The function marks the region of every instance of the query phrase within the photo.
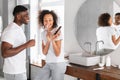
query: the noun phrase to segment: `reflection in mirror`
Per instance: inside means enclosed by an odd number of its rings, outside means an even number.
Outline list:
[[[76,16],[75,23],[76,24],[75,27],[75,34],[78,42],[81,47],[85,52],[93,54],[96,54],[96,49],[99,49],[95,47],[97,46],[96,42],[97,43],[96,33],[96,29],[100,26],[98,26],[98,17],[99,17],[101,13],[105,13],[106,12],[113,16],[115,13],[119,11],[118,8],[116,9],[114,4],[116,3],[116,5],[120,7],[117,2],[116,2],[112,0],[86,0],[81,7],[80,7]],[[104,49],[102,50],[98,50],[101,52],[98,52],[102,54],[100,55],[104,55],[109,53],[114,50],[108,49]],[[102,44],[104,43],[99,43]],[[106,4],[107,2],[107,6]]]
[[[117,40],[115,34],[116,33],[114,28],[112,26],[112,18],[110,14],[108,13],[103,13],[99,16],[98,20],[98,24],[99,26],[96,30],[96,36],[97,38],[96,47],[99,47],[99,49],[96,49],[96,53],[97,55],[99,50],[99,54],[104,54],[102,53],[106,54],[105,53],[107,54],[107,52],[111,51],[112,48],[114,50],[116,47],[118,43],[117,44]]]

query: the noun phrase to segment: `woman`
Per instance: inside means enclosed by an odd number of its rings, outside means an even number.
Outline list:
[[[97,28],[96,33],[97,37],[97,41],[102,41],[105,43],[100,45],[99,46],[100,49],[106,48],[109,49],[115,49],[118,44],[119,44],[120,40],[120,36],[118,37],[115,36],[116,34],[115,30],[111,27],[112,23],[112,19],[109,13],[104,13],[100,15],[98,21],[98,25],[101,27]]]
[[[60,32],[60,31],[56,34],[54,34],[56,30],[58,25],[57,24],[58,18],[56,14],[52,11],[47,10],[44,10],[40,13],[39,17],[39,21],[42,25],[44,27],[44,31],[42,33],[42,51],[45,56],[46,54],[46,65],[42,68],[41,72],[42,74],[41,76],[43,77],[39,80],[50,80],[48,79],[55,80],[64,80],[64,75],[66,68],[66,64],[64,60],[64,53],[60,50],[62,50],[61,46],[62,40],[62,36]]]

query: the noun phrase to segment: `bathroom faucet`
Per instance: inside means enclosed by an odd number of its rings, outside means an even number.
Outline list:
[[[89,46],[90,53],[92,55],[91,51],[91,47],[92,43],[90,42],[85,42],[84,45],[86,44],[90,45]],[[89,53],[88,51],[85,52],[88,52]]]
[[[95,51],[97,53],[95,53],[97,56],[98,47],[98,43],[102,42],[100,43],[104,44],[104,41],[101,40],[96,42]]]

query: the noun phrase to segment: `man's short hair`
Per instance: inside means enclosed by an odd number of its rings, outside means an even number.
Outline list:
[[[21,5],[17,5],[14,9],[13,12],[13,16],[14,16],[19,13],[25,11],[29,10],[25,7]]]
[[[115,16],[119,15],[120,17],[120,13],[116,13]]]

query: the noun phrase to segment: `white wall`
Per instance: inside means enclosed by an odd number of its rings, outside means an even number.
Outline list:
[[[33,1],[35,0],[30,0],[30,39],[35,39],[36,41],[36,43],[34,47],[30,48],[30,52],[31,62],[32,63],[34,59],[39,58],[37,57],[38,55],[36,54],[40,54],[38,52],[39,49],[38,48],[38,36],[36,35],[38,32],[39,28],[38,25],[39,27],[38,22],[38,18],[39,4],[39,0]]]
[[[119,62],[120,58],[120,44],[119,47],[114,51],[110,54],[112,62],[112,65],[116,65],[114,66],[120,65],[120,60]]]
[[[8,0],[8,24],[12,22],[14,18],[12,12],[13,14],[13,10],[14,8],[17,4],[16,5],[16,0]]]
[[[2,14],[2,0],[0,0],[0,17]]]
[[[65,51],[66,53],[73,52],[81,52],[82,51],[79,45],[78,44],[77,39],[76,41],[74,30],[75,25],[74,22],[75,24],[74,20],[75,22],[75,17],[79,8],[86,0],[65,0],[65,22],[64,35],[65,35],[64,38],[64,43]]]

